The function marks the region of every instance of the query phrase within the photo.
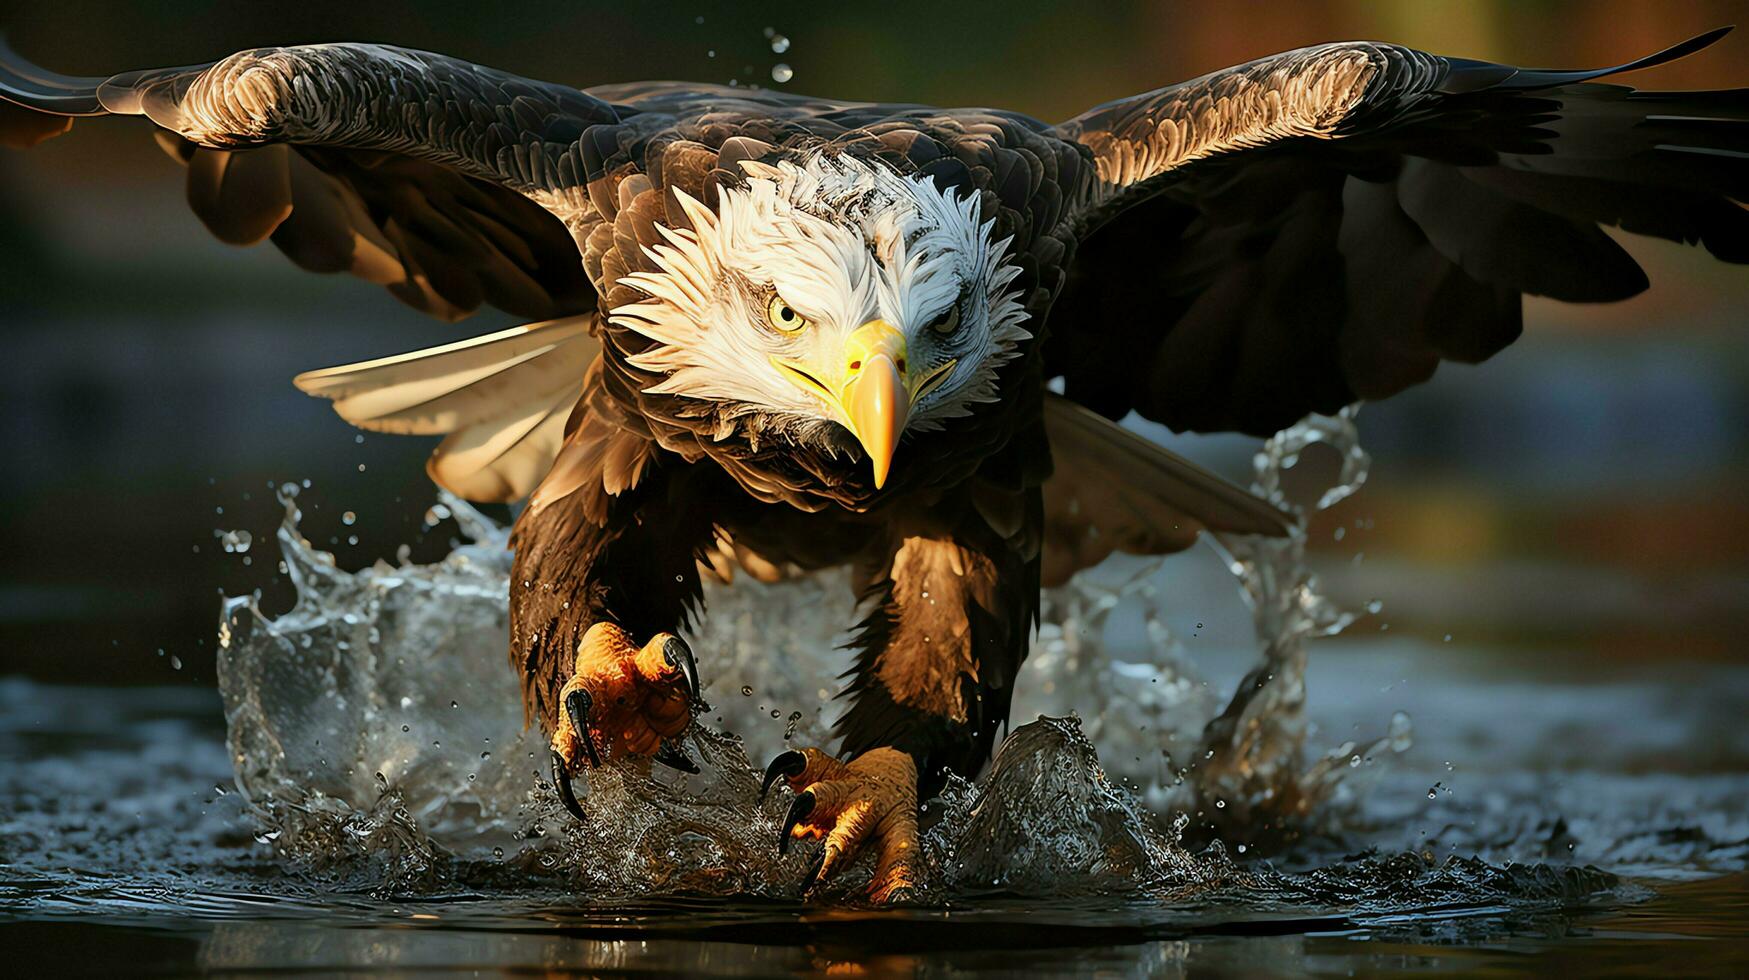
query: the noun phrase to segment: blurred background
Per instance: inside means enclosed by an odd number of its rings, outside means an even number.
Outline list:
[[[433,440],[358,434],[288,383],[294,372],[436,344],[511,324],[494,312],[452,326],[425,319],[365,282],[303,274],[268,246],[240,251],[214,242],[182,203],[182,170],[156,148],[142,120],[89,123],[30,152],[0,151],[0,339],[11,370],[0,390],[0,673],[66,682],[211,684],[218,595],[264,589],[271,609],[287,600],[270,537],[280,513],[270,488],[306,479],[304,531],[351,568],[394,557],[402,544],[427,561],[448,549],[454,523],[425,521],[435,496],[421,466]],[[1744,661],[1749,613],[1749,269],[1719,265],[1699,251],[1629,239],[1655,285],[1630,303],[1590,308],[1531,302],[1525,338],[1490,365],[1443,367],[1432,383],[1360,413],[1363,442],[1376,456],[1370,485],[1314,524],[1314,552],[1331,590],[1353,607],[1378,598],[1383,610],[1354,626],[1352,637],[1419,637],[1431,653],[1452,635],[1515,660],[1555,649],[1626,661]],[[0,17],[5,41],[36,63],[76,76],[208,61],[243,47],[329,40],[372,40],[435,50],[523,74],[579,86],[660,77],[768,86],[788,68],[787,89],[859,99],[1004,106],[1056,121],[1093,105],[1283,49],[1345,37],[1381,38],[1444,53],[1539,67],[1584,67],[1624,62],[1709,28],[1749,19],[1749,2],[1362,2],[1350,0],[968,4],[893,0],[877,4],[628,3],[528,0],[512,5],[375,2],[337,6],[160,0],[151,4],[12,4]],[[1749,84],[1749,33],[1694,58],[1628,79],[1637,86],[1675,88]],[[1238,479],[1247,478],[1252,440],[1174,439],[1174,444]],[[240,528],[255,536],[249,552],[226,551],[219,535]]]

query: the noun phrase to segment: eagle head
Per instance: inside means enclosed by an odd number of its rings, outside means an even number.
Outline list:
[[[720,186],[717,211],[674,189],[691,228],[658,227],[663,241],[646,251],[653,268],[621,278],[648,298],[609,311],[615,322],[655,342],[628,362],[662,378],[644,391],[712,402],[720,440],[739,432],[755,440],[774,438],[831,449],[847,429],[871,461],[874,486],[883,487],[903,436],[934,430],[998,397],[998,370],[1031,335],[1021,326],[1027,316],[1013,283],[1020,268],[1005,260],[1009,241],[993,241],[993,221],[981,220],[977,194],[961,197],[926,176],[901,174],[878,160],[817,150],[798,161],[741,161],[745,180]]]

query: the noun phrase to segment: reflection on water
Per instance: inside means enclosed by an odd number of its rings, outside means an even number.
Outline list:
[[[895,972],[1039,967],[1153,975],[1208,969],[1277,973],[1392,968],[1528,968],[1527,952],[1585,969],[1731,972],[1745,940],[1745,858],[1749,853],[1749,745],[1732,730],[1748,679],[1738,670],[1644,671],[1578,684],[1528,680],[1482,652],[1459,650],[1386,692],[1408,664],[1425,664],[1411,649],[1337,645],[1320,651],[1316,676],[1332,690],[1365,692],[1344,703],[1311,702],[1310,724],[1334,731],[1384,699],[1422,718],[1415,748],[1375,774],[1335,840],[1306,842],[1266,864],[1232,853],[1233,882],[1175,902],[1112,894],[1063,899],[970,896],[940,908],[889,912],[679,896],[589,906],[565,881],[488,859],[453,861],[440,878],[384,895],[367,874],[352,881],[289,870],[270,843],[262,843],[232,778],[217,698],[205,691],[78,688],[0,681],[0,879],[0,946],[74,975],[160,963],[166,971],[304,969],[696,970],[724,973],[817,972],[872,956]],[[1418,840],[1434,853],[1431,862],[1404,854]],[[1574,740],[1585,746],[1585,767],[1573,765]],[[1436,780],[1454,790],[1426,798]]]

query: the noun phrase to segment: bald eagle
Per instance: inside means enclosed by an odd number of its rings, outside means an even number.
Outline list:
[[[1290,534],[1289,516],[1114,423],[1132,412],[1180,431],[1268,434],[1304,416],[1390,395],[1430,377],[1441,360],[1482,362],[1518,337],[1523,294],[1576,302],[1621,300],[1647,287],[1641,268],[1599,225],[1702,246],[1726,262],[1749,259],[1749,91],[1640,92],[1594,79],[1671,60],[1714,43],[1720,30],[1630,64],[1597,71],[1527,70],[1366,41],[1290,51],[1096,108],[1054,125],[1012,111],[853,102],[730,87],[656,82],[573,90],[435,55],[368,43],[247,50],[208,65],[72,79],[0,56],[0,138],[28,146],[89,115],[144,115],[187,172],[188,204],[219,239],[243,245],[268,239],[303,269],[363,276],[419,309],[454,320],[486,304],[529,318],[528,325],[419,352],[303,374],[295,382],[365,430],[445,436],[428,464],[435,482],[473,501],[528,501],[513,530],[511,654],[530,718],[551,735],[559,795],[579,817],[572,774],[623,756],[696,768],[677,743],[701,702],[694,653],[679,636],[699,607],[701,576],[776,578],[839,565],[853,568],[866,593],[837,751],[786,751],[766,772],[795,792],[780,841],[821,836],[820,881],[870,847],[879,853],[872,897],[899,898],[916,884],[917,802],[949,771],[975,775],[1006,718],[1042,588],[1118,550],[1159,554],[1187,547],[1199,532]]]

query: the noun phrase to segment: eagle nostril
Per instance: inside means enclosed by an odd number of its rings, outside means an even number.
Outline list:
[[[854,360],[850,362],[849,367],[852,371],[860,370],[862,366],[862,360]]]
[[[906,359],[900,358],[896,363],[896,367],[900,372],[904,372],[906,369]]]

